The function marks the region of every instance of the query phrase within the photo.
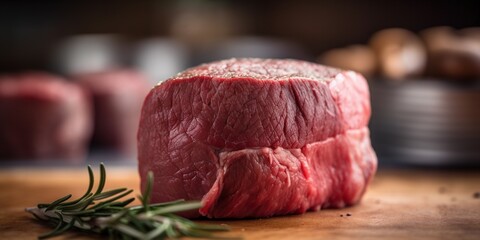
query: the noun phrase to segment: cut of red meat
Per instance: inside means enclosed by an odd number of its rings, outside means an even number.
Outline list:
[[[85,156],[92,129],[91,107],[85,93],[79,86],[67,82],[60,78],[44,73],[32,73],[0,76],[0,159],[50,159],[55,158],[59,159],[82,160]]]
[[[152,201],[159,202],[180,199],[203,199],[204,206],[193,217],[201,215],[213,218],[265,217],[299,213],[324,207],[342,207],[354,204],[359,201],[375,172],[377,164],[375,153],[371,147],[367,125],[370,115],[370,104],[368,87],[364,78],[359,74],[295,60],[249,59],[231,59],[203,65],[189,69],[158,85],[151,91],[144,102],[138,135],[139,169],[143,188],[148,170],[154,171],[155,179]]]
[[[94,124],[93,145],[116,151],[128,155],[134,155],[137,143],[136,137],[140,115],[141,106],[144,99],[150,88],[149,84],[145,77],[136,71],[123,69],[121,70],[111,70],[100,72],[77,75],[75,79],[89,92],[93,99],[94,107]]]

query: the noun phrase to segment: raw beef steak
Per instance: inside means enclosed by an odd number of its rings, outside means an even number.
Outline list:
[[[375,153],[371,147],[367,125],[370,115],[370,103],[367,83],[361,75],[351,71],[344,71],[298,60],[248,59],[231,59],[203,65],[189,69],[158,85],[151,91],[144,102],[138,135],[139,170],[144,188],[148,170],[154,171],[155,178],[152,202],[159,202],[180,199],[202,199],[204,206],[193,217],[201,215],[213,218],[267,217],[277,215],[294,214],[329,207],[338,208],[358,203],[376,170],[377,163]]]
[[[77,85],[67,82],[60,78],[44,73],[26,73],[15,75],[0,76],[0,159],[57,159],[82,160],[85,156],[92,129],[91,107],[84,91]]]
[[[136,71],[123,69],[124,70],[112,70],[78,75],[74,78],[91,94],[94,105],[94,125],[93,144],[96,146],[116,151],[128,155],[132,155],[136,152],[137,142],[136,135],[137,133],[142,103],[150,88],[149,84],[145,77]]]

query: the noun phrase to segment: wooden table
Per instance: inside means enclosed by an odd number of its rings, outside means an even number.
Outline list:
[[[360,205],[344,209],[329,209],[302,215],[249,220],[220,221],[216,223],[226,223],[234,229],[225,236],[240,236],[246,239],[412,239],[480,239],[480,198],[474,198],[474,192],[480,192],[480,171],[456,171],[452,172],[425,170],[383,170],[378,173]],[[34,239],[38,234],[51,230],[46,226],[39,224],[24,212],[24,208],[40,202],[48,202],[68,193],[82,195],[88,181],[86,169],[80,168],[59,168],[47,169],[9,168],[0,170],[0,239]],[[107,188],[126,186],[138,190],[139,181],[135,167],[107,167],[108,178]],[[69,235],[57,239],[67,239],[73,236],[77,239],[90,239],[94,237],[82,235]],[[346,216],[348,212],[352,216]]]

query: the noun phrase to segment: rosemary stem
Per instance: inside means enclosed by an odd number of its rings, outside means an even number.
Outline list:
[[[112,239],[155,239],[176,238],[184,236],[208,238],[213,236],[210,231],[223,231],[229,229],[220,225],[211,225],[197,224],[189,220],[176,215],[175,213],[199,209],[202,205],[200,201],[189,201],[179,200],[170,202],[150,204],[150,200],[153,183],[153,173],[148,173],[147,188],[143,195],[139,197],[141,205],[132,207],[128,206],[134,199],[121,200],[134,191],[125,188],[121,188],[104,191],[106,176],[105,167],[101,163],[100,168],[100,176],[97,188],[93,193],[94,176],[92,169],[88,165],[89,184],[86,192],[79,199],[68,201],[73,195],[67,195],[48,204],[39,204],[35,207],[26,208],[25,211],[35,216],[38,220],[46,222],[56,227],[50,232],[40,235],[39,238],[48,238],[57,236],[69,230],[75,229],[98,234],[107,234]]]

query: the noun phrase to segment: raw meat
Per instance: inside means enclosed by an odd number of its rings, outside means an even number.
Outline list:
[[[180,199],[202,199],[204,206],[190,217],[204,216],[215,218],[267,217],[277,215],[294,214],[329,207],[338,208],[358,203],[376,170],[377,163],[375,153],[371,147],[367,125],[370,117],[370,105],[368,87],[364,77],[354,72],[340,70],[297,60],[251,59],[231,59],[203,65],[189,69],[158,85],[151,91],[144,102],[138,135],[139,170],[143,188],[148,170],[154,171],[155,178],[152,202],[159,202]]]
[[[150,87],[145,77],[139,73],[132,70],[112,70],[100,72],[77,75],[75,78],[90,94],[93,98],[94,108],[94,125],[93,144],[98,147],[113,150],[128,155],[134,155],[137,143],[136,138],[142,103]]]
[[[31,73],[15,75],[0,76],[0,159],[37,159],[82,160],[85,156],[92,128],[90,103],[87,99],[85,92],[77,85],[67,82],[60,78],[44,73]]]

